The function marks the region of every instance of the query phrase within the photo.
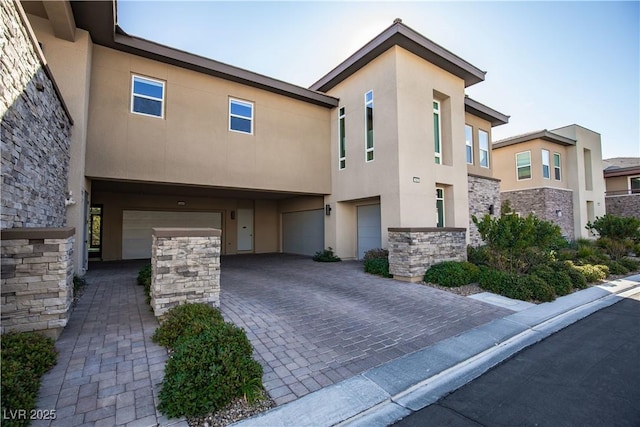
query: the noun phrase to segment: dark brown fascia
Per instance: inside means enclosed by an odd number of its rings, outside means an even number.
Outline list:
[[[504,139],[503,139],[492,144],[493,149],[497,149],[503,147],[539,139],[565,146],[572,146],[576,145],[576,141],[572,139],[553,133],[545,129],[543,130]]]
[[[465,95],[465,111],[468,113],[490,122],[493,127],[501,125],[508,123],[510,116],[506,115],[495,110]]]
[[[311,86],[310,89],[322,92],[326,92],[340,83],[390,48],[397,45],[413,53],[431,63],[463,79],[466,87],[483,81],[486,73],[400,22],[397,21]]]
[[[605,179],[606,178],[624,176],[640,175],[640,166],[630,166],[632,167],[618,168],[606,169],[603,171]]]
[[[117,26],[115,19],[115,1],[73,1],[72,6],[77,26],[88,31],[91,35],[93,43],[128,53],[231,81],[257,88],[327,108],[333,108],[338,106],[338,99],[324,94],[246,70],[183,51],[129,35]]]

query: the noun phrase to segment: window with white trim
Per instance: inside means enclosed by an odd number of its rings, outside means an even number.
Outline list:
[[[436,227],[441,228],[445,226],[445,213],[444,192],[444,188],[436,187],[436,202],[437,218],[437,222]]]
[[[473,130],[472,126],[468,125],[465,125],[465,130],[466,152],[466,160],[468,164],[473,164]]]
[[[132,76],[131,112],[144,115],[163,118],[164,110],[164,104],[165,82],[135,75]]]
[[[345,169],[346,165],[346,153],[345,120],[346,122],[345,108],[341,107],[338,111],[338,126],[339,158],[339,170]]]
[[[629,193],[631,194],[640,193],[640,176],[633,176],[629,177]]]
[[[554,176],[555,180],[561,180],[561,155],[558,153],[554,153],[553,157],[554,161]]]
[[[478,133],[479,139],[478,137],[479,143],[479,162],[480,166],[485,168],[489,168],[489,140],[488,133],[483,130],[479,130]]]
[[[530,150],[525,152],[517,153],[516,156],[517,180],[531,179],[532,175],[531,174],[531,154]]]
[[[442,143],[441,120],[441,105],[439,101],[435,100],[433,102],[433,114],[434,136],[435,164],[442,164]]]
[[[547,150],[543,149],[542,152],[542,175],[544,179],[550,179],[550,152]]]
[[[374,129],[373,96],[373,91],[370,91],[365,94],[365,160],[369,162],[374,160]]]
[[[254,104],[251,102],[238,100],[231,98],[229,100],[229,130],[231,131],[249,134],[253,134],[253,116]]]

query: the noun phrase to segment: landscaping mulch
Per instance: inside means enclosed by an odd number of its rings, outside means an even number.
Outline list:
[[[441,286],[436,284],[425,282],[417,282],[420,284],[442,290],[456,294],[462,296],[467,296],[480,293],[485,292],[485,290],[481,289],[479,285],[476,283],[455,287],[449,287]]]
[[[248,418],[275,407],[275,402],[264,392],[261,400],[250,403],[241,398],[236,400],[223,409],[214,413],[208,415],[204,417],[191,418],[187,420],[190,427],[223,427],[246,418]]]

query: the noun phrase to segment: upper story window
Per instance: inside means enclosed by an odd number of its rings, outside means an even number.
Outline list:
[[[473,164],[473,130],[472,126],[466,125],[465,124],[465,129],[466,151],[466,162],[469,164]]]
[[[548,150],[543,149],[542,152],[542,175],[544,179],[550,179],[550,154]]]
[[[531,179],[531,154],[530,150],[525,152],[517,153],[516,158],[517,178],[518,180]]]
[[[489,137],[487,132],[483,130],[478,130],[479,142],[479,162],[480,166],[485,168],[489,168]]]
[[[640,176],[633,176],[629,177],[629,192],[632,193],[640,193]]]
[[[242,101],[236,99],[229,99],[229,130],[249,134],[253,134],[253,112],[254,106],[252,102]]]
[[[442,164],[442,142],[441,119],[441,105],[439,101],[433,100],[433,112],[434,134],[434,140],[435,162],[437,164]]]
[[[156,80],[134,75],[132,77],[132,88],[131,111],[135,113],[162,118],[164,111],[164,102],[165,82]]]
[[[559,153],[554,153],[553,157],[554,163],[554,176],[555,180],[561,180],[561,157]]]
[[[346,165],[346,147],[345,126],[346,118],[345,111],[345,107],[340,107],[338,113],[338,125],[339,159],[339,170],[345,169]]]
[[[373,123],[374,118],[373,109],[373,91],[370,91],[365,94],[365,154],[367,162],[374,160],[374,128]]]

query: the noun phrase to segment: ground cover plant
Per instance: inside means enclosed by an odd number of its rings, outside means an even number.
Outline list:
[[[165,316],[161,324],[152,337],[153,341],[170,348],[170,355],[165,368],[165,375],[159,395],[159,411],[171,418],[184,417],[191,418],[203,417],[213,412],[223,409],[237,399],[243,399],[250,402],[263,399],[267,396],[262,383],[262,366],[252,358],[253,349],[243,329],[225,321],[218,310],[205,304],[183,304],[170,310]]]
[[[1,382],[1,402],[3,418],[2,426],[27,426],[30,422],[29,418],[35,408],[36,400],[42,376],[55,365],[57,357],[54,340],[33,332],[26,332],[20,333],[10,332],[1,335],[1,357],[2,361]],[[26,411],[24,416],[10,416],[14,414],[18,414],[18,410]]]
[[[372,274],[377,275],[388,278],[392,277],[389,270],[388,250],[380,248],[372,249],[365,252],[363,259],[364,268],[365,272]]]

